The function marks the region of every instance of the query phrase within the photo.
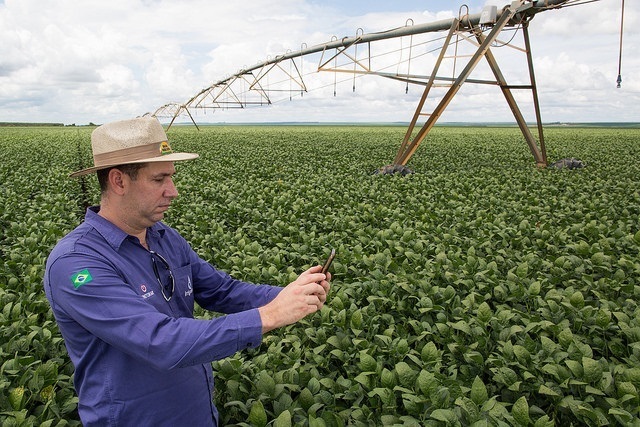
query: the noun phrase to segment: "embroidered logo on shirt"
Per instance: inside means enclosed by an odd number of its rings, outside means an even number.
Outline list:
[[[83,285],[91,282],[93,279],[88,269],[85,269],[71,276],[71,280],[73,285],[77,289]]]
[[[193,292],[193,290],[190,278],[189,276],[188,281],[188,289],[189,290],[185,291],[185,297],[190,296]]]
[[[143,293],[142,295],[141,295],[143,299],[146,299],[154,295],[154,291],[152,290],[148,292],[147,291],[148,289],[146,285],[144,284],[143,283],[140,287],[140,288]]]
[[[151,291],[144,294],[142,296],[143,299],[147,299],[148,298],[154,296],[154,292],[152,289]]]

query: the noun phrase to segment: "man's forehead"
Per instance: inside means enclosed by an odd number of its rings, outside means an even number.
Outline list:
[[[174,162],[149,162],[142,170],[145,174],[152,175],[173,175],[175,172],[175,167]]]

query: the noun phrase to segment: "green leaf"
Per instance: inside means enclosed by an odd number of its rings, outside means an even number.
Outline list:
[[[267,417],[265,409],[261,401],[258,400],[253,402],[250,411],[248,418],[249,423],[258,427],[262,427],[266,426],[267,422]]]
[[[494,381],[499,382],[497,383],[503,384],[509,387],[510,386],[517,382],[519,378],[516,372],[510,368],[506,367],[502,367],[497,370],[494,375]]]
[[[586,386],[585,387],[585,392],[589,394],[600,396],[606,396],[606,393],[592,386],[588,385]]]
[[[361,310],[357,309],[351,315],[351,320],[350,320],[352,328],[361,329],[362,325],[363,315]]]
[[[341,341],[340,340],[337,336],[333,335],[329,337],[326,342],[331,345],[338,349],[341,349],[342,345]]]
[[[416,380],[418,388],[423,394],[423,395],[428,396],[438,388],[438,382],[433,373],[423,370],[419,374],[417,380]]]
[[[524,346],[518,345],[514,345],[513,347],[513,351],[515,355],[519,361],[525,363],[529,361],[531,357],[530,353],[529,352]]]
[[[478,420],[480,417],[480,412],[479,408],[471,399],[464,397],[458,397],[455,401],[455,405],[462,409],[466,415],[466,420]],[[473,425],[477,423],[471,424]],[[460,417],[460,415],[457,416]]]
[[[578,291],[576,291],[571,295],[570,300],[571,305],[577,308],[581,308],[584,307],[584,297],[582,293]]]
[[[307,411],[315,402],[314,396],[313,395],[309,389],[305,387],[301,392],[299,396],[298,397],[298,401],[304,410]]]
[[[398,341],[396,345],[396,349],[398,352],[398,353],[403,355],[407,353],[409,349],[408,342],[407,340],[403,338]]]
[[[360,351],[360,361],[359,366],[362,372],[373,372],[377,371],[377,361],[370,355],[365,351]]]
[[[424,362],[432,362],[437,361],[440,357],[440,353],[437,348],[435,344],[431,341],[430,341],[424,345],[421,352],[421,357]]]
[[[520,278],[526,278],[528,274],[529,266],[527,262],[522,263],[517,266],[515,275]]]
[[[600,309],[597,314],[596,317],[596,324],[602,328],[605,328],[609,326],[611,322],[611,312],[608,310],[604,309]]]
[[[393,390],[385,388],[378,387],[373,389],[368,395],[370,397],[378,396],[380,399],[383,405],[390,407],[395,406],[395,396]]]
[[[545,385],[541,385],[539,388],[538,393],[542,394],[556,397],[560,397],[561,395],[556,392]]]
[[[326,425],[325,421],[321,418],[317,418],[313,416],[310,416],[309,419],[309,427],[325,427]]]
[[[471,388],[471,392],[470,396],[472,401],[477,405],[481,405],[488,400],[488,395],[486,387],[482,380],[477,376],[476,376],[474,380]]]
[[[529,406],[526,397],[522,396],[513,405],[511,413],[517,423],[522,426],[527,426],[530,422],[529,410]]]
[[[394,373],[386,368],[383,368],[382,372],[381,373],[381,384],[386,388],[393,389],[396,385],[396,377]]]
[[[15,411],[19,411],[23,409],[26,400],[25,391],[25,387],[16,387],[9,392],[9,402],[11,406]]]
[[[454,411],[450,409],[435,409],[430,415],[431,418],[448,424],[453,423],[458,419]]]
[[[275,397],[275,390],[276,386],[275,381],[272,377],[271,374],[266,371],[261,371],[258,376],[256,383],[256,388],[258,393],[268,395],[266,396]]]
[[[477,316],[479,320],[483,323],[488,323],[491,319],[493,315],[493,313],[487,302],[482,302],[478,307],[477,312]]]
[[[559,333],[558,338],[558,342],[565,347],[568,347],[573,341],[573,335],[570,329],[564,329]]]
[[[565,363],[569,368],[573,374],[574,378],[579,378],[579,379],[583,378],[584,372],[582,364],[580,362],[573,360],[566,360]]]
[[[630,395],[636,397],[638,396],[637,388],[635,387],[633,383],[626,381],[621,381],[616,384],[618,392],[618,396],[621,397],[625,395]]]
[[[634,367],[630,368],[629,368],[624,371],[624,377],[627,381],[633,383],[636,387],[640,386],[640,368]]]
[[[281,412],[279,416],[274,420],[273,426],[276,427],[291,427],[292,425],[292,418],[291,414],[288,410],[284,410],[286,411]]]
[[[591,260],[594,265],[601,266],[606,266],[608,263],[608,257],[602,252],[598,252],[594,254],[593,254],[591,258]]]
[[[557,344],[547,337],[545,336],[541,336],[540,339],[542,345],[542,349],[548,354],[552,354],[556,351],[557,345]]]
[[[554,427],[555,423],[550,419],[548,415],[543,415],[542,417],[538,418],[534,424],[534,427]]]
[[[451,327],[455,329],[463,332],[468,335],[472,335],[471,329],[469,325],[466,321],[461,320],[459,321],[451,324]]]
[[[634,419],[633,415],[627,411],[619,408],[611,408],[608,412],[609,414],[614,416],[619,422],[625,425],[629,425]]]
[[[454,288],[450,285],[448,285],[445,289],[443,293],[443,296],[446,302],[452,299],[456,294],[456,292]]]
[[[593,359],[587,357],[583,357],[582,362],[584,373],[584,381],[591,383],[598,381],[602,378],[603,369],[599,362]]]
[[[396,364],[395,369],[396,373],[397,373],[400,384],[406,387],[412,386],[418,374],[405,362],[400,362]]]
[[[363,386],[365,390],[369,390],[371,388],[371,384],[370,375],[375,374],[372,372],[364,372],[359,374],[353,379],[357,382]]]
[[[536,296],[540,294],[541,289],[541,285],[539,281],[536,281],[530,284],[528,291],[529,295],[534,296]]]

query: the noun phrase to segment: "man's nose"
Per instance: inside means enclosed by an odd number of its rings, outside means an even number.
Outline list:
[[[169,180],[169,182],[168,186],[165,190],[165,197],[170,198],[172,199],[177,197],[179,193],[178,192],[177,188],[174,183],[173,180]]]

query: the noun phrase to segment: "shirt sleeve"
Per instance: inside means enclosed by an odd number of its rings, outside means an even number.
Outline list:
[[[124,352],[162,369],[170,369],[201,364],[228,357],[241,349],[258,346],[262,339],[262,325],[257,309],[238,310],[232,314],[210,320],[203,320],[183,317],[175,318],[160,312],[136,293],[131,285],[125,282],[114,266],[104,259],[82,253],[70,253],[53,260],[47,271],[45,285],[55,314],[62,328],[71,323],[79,325],[73,332],[83,331],[84,337],[64,337],[71,352],[82,355],[84,343],[93,336]],[[244,286],[234,282],[223,281],[217,289],[232,300]],[[83,266],[84,270],[78,273],[78,266]]]
[[[258,308],[268,303],[275,298],[282,289],[281,287],[262,284],[251,284],[233,278],[225,272],[216,269],[211,264],[200,258],[196,252],[187,245],[189,253],[189,260],[194,282],[194,297],[196,302],[205,309],[228,314],[241,312],[247,310]]]

